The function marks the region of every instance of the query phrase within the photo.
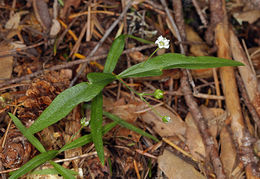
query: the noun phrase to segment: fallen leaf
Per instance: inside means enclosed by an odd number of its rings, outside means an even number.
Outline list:
[[[58,20],[54,19],[52,21],[51,31],[50,29],[50,35],[51,37],[55,37],[60,31],[61,30],[61,26]]]
[[[164,150],[163,155],[159,156],[158,159],[158,164],[159,168],[163,171],[168,178],[173,179],[205,179],[206,177],[204,176],[199,172],[191,165],[181,159],[170,152],[166,150]]]
[[[233,141],[226,127],[225,127],[221,130],[220,135],[221,152],[220,154],[221,162],[222,160],[224,170],[227,175],[227,176],[231,176],[232,173],[235,167],[236,161],[236,157],[237,157],[236,153],[236,149],[233,143]]]
[[[4,57],[0,57],[0,63],[1,61],[0,70],[0,81],[1,83],[1,79],[10,79],[12,74],[13,66],[13,56],[2,56]],[[1,51],[7,51],[11,49],[11,47],[5,44],[0,44],[0,47]]]
[[[142,52],[137,51],[135,52],[133,52],[129,53],[130,58],[134,60],[136,62],[142,62],[148,59],[149,58],[141,53]],[[134,48],[135,46],[135,44],[131,43],[133,44],[129,44],[128,47],[130,48]]]
[[[185,136],[186,138],[186,144],[188,147],[193,157],[199,160],[204,160],[205,154],[205,147],[199,131],[190,113],[189,112],[185,119],[185,123],[187,124],[187,128]],[[202,105],[201,107],[200,105],[200,109],[204,117],[208,123],[209,129],[210,132],[214,139],[216,138],[219,128],[221,128],[222,124],[226,118],[226,114],[224,110],[219,108],[208,108]]]
[[[45,31],[49,31],[50,27],[51,29],[52,22],[49,12],[47,3],[43,0],[33,0],[33,7],[35,16],[38,21],[41,25],[42,27]]]
[[[165,115],[170,117],[171,119],[168,123],[164,123],[161,118],[158,117],[154,112],[150,111],[141,114],[141,116],[144,122],[147,123],[152,126],[153,130],[158,133],[161,137],[165,137],[179,135],[184,135],[186,131],[186,124],[178,117],[169,110],[163,107],[159,106],[155,108],[160,115],[165,116]]]
[[[10,18],[5,25],[5,29],[9,29],[7,30],[13,29],[17,29],[19,26],[20,20],[22,15],[24,15],[30,12],[27,11],[21,11],[14,14],[14,15],[10,17]]]
[[[242,22],[248,22],[249,24],[253,24],[255,22],[260,18],[260,10],[251,10],[249,11],[242,12],[236,13],[234,13],[233,16],[238,22],[240,24],[242,24]]]

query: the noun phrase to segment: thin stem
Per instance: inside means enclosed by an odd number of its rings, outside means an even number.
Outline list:
[[[150,109],[151,107],[151,109],[155,114],[161,118],[163,117],[159,112],[154,109],[154,107],[149,104],[143,97],[145,95],[152,95],[154,94],[144,93],[140,93],[136,91],[132,88],[128,86],[125,82],[116,75],[116,78],[125,86],[132,92],[139,96],[141,100],[147,104]]]
[[[83,127],[82,125],[81,127],[76,133],[72,135],[68,142],[69,143],[71,143],[74,137],[79,134],[80,130],[81,131]]]
[[[150,58],[151,60],[151,58],[159,49],[158,47],[148,58],[142,65],[143,66]]]

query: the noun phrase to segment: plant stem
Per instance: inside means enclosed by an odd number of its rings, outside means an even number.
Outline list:
[[[136,91],[132,88],[128,86],[125,82],[116,75],[116,78],[125,86],[132,92],[139,96],[141,100],[147,104],[150,109],[151,107],[151,109],[157,116],[161,118],[163,117],[158,111],[154,109],[154,107],[149,104],[143,97],[145,95],[152,95],[154,94],[146,93],[140,93]]]
[[[159,49],[158,47],[148,58],[142,65],[143,66],[150,58],[151,60],[151,58]]]

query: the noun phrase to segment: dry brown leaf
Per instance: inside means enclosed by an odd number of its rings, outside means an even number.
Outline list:
[[[161,118],[160,118],[151,111],[146,112],[142,114],[141,115],[142,118],[144,122],[145,122],[152,126],[153,130],[158,133],[161,137],[165,137],[179,135],[184,135],[186,131],[186,124],[179,118],[169,110],[163,107],[159,106],[154,109],[157,110],[159,114],[163,116],[166,115],[170,117],[171,119],[168,123],[164,123]]]
[[[114,100],[110,98],[103,98],[103,102],[105,109],[115,115],[116,115],[130,123],[134,123],[136,120],[138,116],[139,115],[135,113],[137,110],[137,104],[136,102],[125,104],[125,99],[123,98],[119,99],[118,101],[114,102]],[[117,136],[123,136],[129,138],[134,141],[137,142],[138,142],[141,136],[141,135],[134,132],[125,128],[121,128],[117,130]]]
[[[135,113],[137,110],[137,103],[135,102],[130,102],[127,104],[125,103],[125,99],[123,98],[119,99],[118,101],[114,102],[114,100],[110,98],[104,98],[103,103],[106,110],[107,111],[115,115],[116,115],[125,120],[128,122],[133,123],[135,122],[138,116],[139,115]]]
[[[49,31],[51,27],[52,23],[52,22],[49,12],[47,3],[43,0],[33,0],[33,7],[35,16],[38,21],[41,25],[42,27],[45,31]]]
[[[236,162],[236,149],[234,145],[230,135],[226,127],[225,127],[221,130],[220,135],[221,152],[220,157],[222,161],[224,167],[225,173],[228,175],[226,176],[231,176],[233,170],[234,170]]]
[[[187,126],[186,137],[186,144],[188,147],[193,157],[199,160],[203,160],[205,156],[205,147],[203,141],[199,132],[190,113],[189,112],[185,119],[185,121],[188,127]],[[226,118],[226,114],[224,110],[219,108],[208,108],[204,106],[200,106],[200,109],[204,117],[208,122],[209,128],[209,130],[211,134],[214,138],[215,139],[217,135],[219,129]]]
[[[158,159],[158,163],[159,167],[165,174],[168,178],[173,179],[205,179],[206,177],[204,176],[199,172],[191,165],[181,159],[170,152],[166,150],[164,150],[163,155],[159,156]]]
[[[5,29],[17,29],[19,26],[20,20],[22,15],[24,15],[28,13],[28,11],[21,11],[16,13],[11,17],[10,18],[5,25]]]
[[[203,141],[199,132],[196,127],[190,126],[188,126],[186,132],[186,145],[188,146],[190,153],[196,160],[200,161],[204,161],[205,157],[205,147]]]
[[[58,20],[54,19],[52,21],[52,25],[50,31],[50,35],[51,37],[55,37],[60,31],[61,30],[61,26]]]
[[[252,24],[260,18],[260,10],[252,10],[243,12],[235,13],[234,12],[233,17],[239,22],[237,23],[242,24],[242,22],[249,22],[247,23]]]
[[[13,56],[3,56],[5,57],[0,57],[0,82],[1,80],[2,79],[10,79],[12,74],[13,66]],[[0,47],[1,51],[6,51],[11,49],[10,47],[5,44],[0,44]]]
[[[186,33],[187,37],[186,37],[189,42],[191,42],[190,49],[190,53],[194,56],[207,56],[208,54],[209,47],[204,42],[197,33],[197,32],[194,31],[191,26],[186,25],[185,28]]]
[[[135,52],[133,52],[129,53],[130,58],[134,60],[132,61],[138,62],[142,62],[146,60],[147,59],[149,58],[141,53],[142,52],[137,51]],[[129,42],[128,47],[130,48],[134,48],[135,46],[136,45],[132,43],[130,44]]]

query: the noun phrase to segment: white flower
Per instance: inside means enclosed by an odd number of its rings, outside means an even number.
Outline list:
[[[160,49],[163,48],[169,49],[167,48],[169,48],[169,44],[170,40],[166,39],[165,37],[159,36],[157,40],[156,39],[155,44],[157,44]]]

